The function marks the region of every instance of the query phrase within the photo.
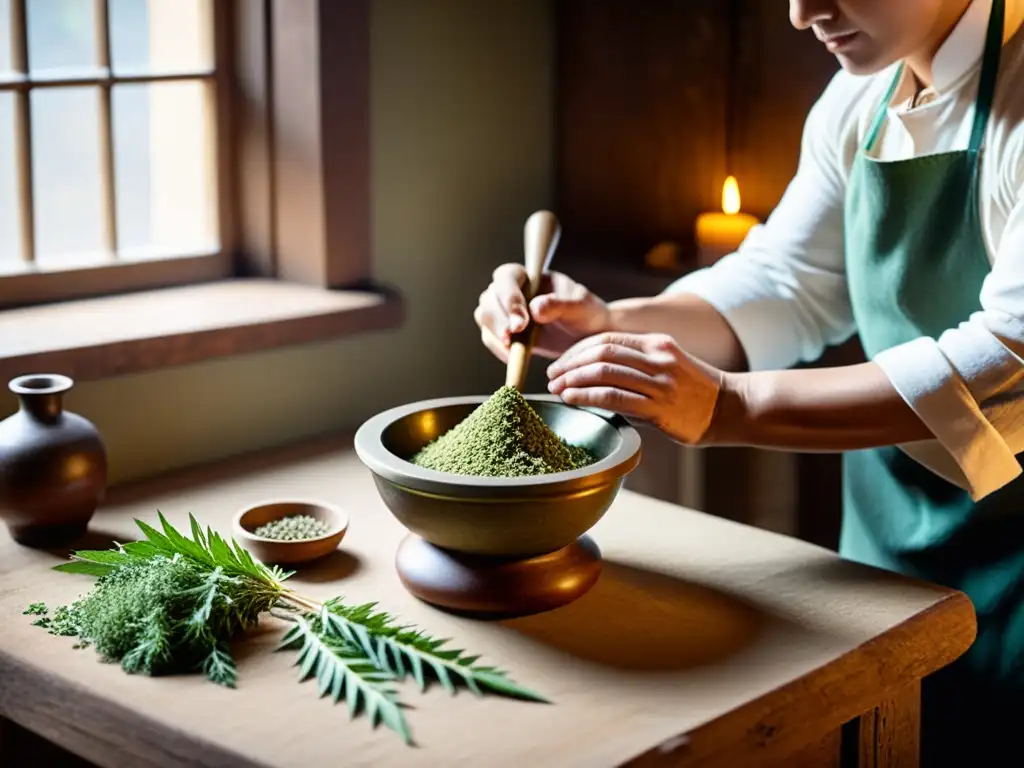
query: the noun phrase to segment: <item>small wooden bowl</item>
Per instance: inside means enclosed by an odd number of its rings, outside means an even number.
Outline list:
[[[233,533],[238,542],[260,561],[269,564],[288,565],[308,562],[326,556],[335,550],[347,531],[349,521],[347,515],[339,509],[323,502],[303,500],[273,500],[258,503],[244,508],[235,514],[232,523]],[[327,535],[317,538],[297,540],[278,540],[256,535],[255,530],[268,522],[295,515],[308,515],[326,523],[331,530]]]

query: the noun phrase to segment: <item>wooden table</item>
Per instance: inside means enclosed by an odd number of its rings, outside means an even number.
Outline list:
[[[392,560],[404,530],[387,512],[346,440],[321,442],[115,490],[93,524],[91,547],[134,537],[133,516],[153,521],[158,507],[177,526],[191,513],[224,533],[236,508],[267,497],[314,496],[345,506],[353,522],[339,551],[296,578],[313,598],[343,595],[351,601],[380,601],[381,607],[491,661],[554,701],[551,706],[433,689],[423,695],[404,683],[401,689],[418,746],[408,748],[390,730],[376,730],[317,696],[313,681],[298,685],[291,653],[270,654],[281,627],[273,618],[239,655],[239,689],[224,689],[194,676],[156,679],[125,675],[116,665],[100,664],[92,650],[71,650],[72,640],[48,635],[21,613],[30,602],[67,603],[90,586],[90,578],[51,571],[59,556],[19,547],[0,533],[0,715],[7,719],[0,764],[23,765],[13,750],[30,748],[29,731],[100,766],[519,766],[657,766],[840,765],[840,731],[863,765],[916,765],[919,679],[957,658],[974,640],[974,612],[966,596],[844,562],[825,549],[625,492],[592,532],[607,561],[599,584],[579,602],[545,615],[492,623],[452,617],[417,601],[401,589]]]

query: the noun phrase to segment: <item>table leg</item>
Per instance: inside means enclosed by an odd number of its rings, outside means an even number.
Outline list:
[[[860,717],[859,768],[918,768],[920,748],[920,718],[921,688],[919,680],[880,703]]]
[[[798,752],[780,761],[779,765],[788,768],[842,768],[841,755],[841,742],[842,734],[841,729],[837,729],[818,742],[807,746]]]

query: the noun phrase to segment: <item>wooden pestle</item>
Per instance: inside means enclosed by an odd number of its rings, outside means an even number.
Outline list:
[[[524,226],[524,264],[528,279],[522,290],[526,300],[529,314],[529,303],[538,293],[542,277],[547,270],[557,247],[561,232],[557,219],[551,212],[543,210],[531,215]],[[532,348],[535,341],[538,327],[531,318],[526,329],[513,335],[508,358],[505,384],[522,391],[524,385]]]

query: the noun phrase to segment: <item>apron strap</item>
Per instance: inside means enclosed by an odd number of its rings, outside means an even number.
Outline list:
[[[864,144],[864,151],[869,154],[873,151],[887,116],[888,107],[902,77],[905,65],[901,62],[876,112]]]
[[[993,0],[988,26],[984,51],[972,133],[968,150],[972,154],[979,153],[984,143],[985,134],[994,98],[1003,42],[1005,7],[1005,0]]]
[[[968,152],[977,155],[982,148],[994,97],[1003,41],[1005,9],[1005,0],[993,0],[987,30],[978,93],[975,106],[975,112]],[[871,153],[874,149],[887,116],[887,110],[904,72],[905,64],[901,63],[896,72],[878,108],[870,126],[863,147],[865,153]]]

